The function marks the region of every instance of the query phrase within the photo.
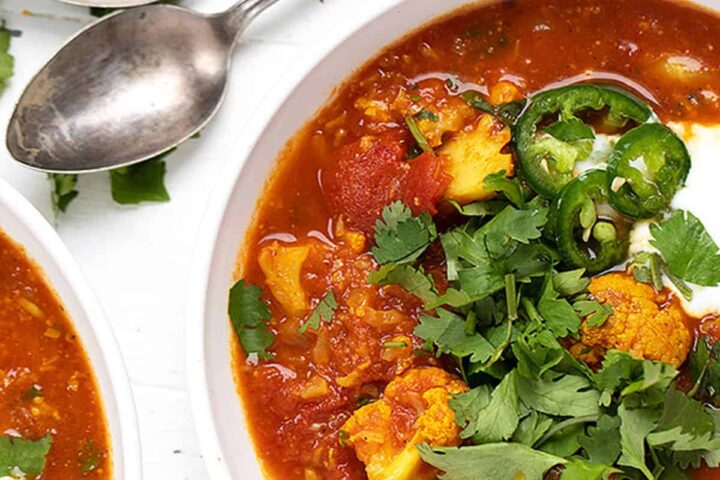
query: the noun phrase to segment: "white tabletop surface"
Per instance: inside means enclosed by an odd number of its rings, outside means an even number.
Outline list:
[[[184,310],[187,281],[197,232],[216,178],[224,162],[240,161],[230,153],[236,149],[237,133],[257,109],[263,107],[263,98],[272,92],[275,81],[288,70],[288,66],[303,61],[303,53],[317,45],[335,41],[342,31],[355,28],[397,0],[282,0],[252,25],[234,54],[234,69],[225,106],[199,139],[189,141],[170,157],[166,182],[173,201],[169,203],[126,207],[112,203],[107,173],[82,176],[78,186],[80,195],[56,221],[57,229],[89,279],[107,313],[120,344],[131,379],[137,405],[143,451],[144,475],[145,479],[200,480],[208,478],[193,429],[184,364]],[[31,77],[73,33],[92,20],[86,9],[62,5],[51,0],[0,0],[0,16],[11,30],[21,31],[21,36],[14,38],[11,50],[16,59],[15,75],[0,99],[0,145],[4,146],[5,127],[14,103]],[[14,163],[4,147],[0,147],[0,173],[28,198],[49,220],[54,221],[49,196],[50,186],[43,174],[30,171]],[[181,3],[205,12],[219,11],[229,6],[233,0],[186,0]]]

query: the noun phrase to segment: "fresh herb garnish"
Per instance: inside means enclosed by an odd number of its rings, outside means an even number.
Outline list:
[[[424,152],[429,153],[434,155],[434,151],[426,138],[420,129],[415,120],[412,116],[405,116],[405,122],[413,137],[418,145]]]
[[[11,78],[14,72],[14,57],[9,52],[11,37],[9,30],[5,29],[4,22],[0,27],[0,94],[4,91],[7,85],[7,81]]]
[[[525,100],[520,100],[498,105],[491,105],[479,92],[473,91],[467,91],[460,96],[472,107],[496,117],[509,126],[514,126],[523,110],[526,104]]]
[[[103,452],[99,449],[94,440],[89,440],[84,443],[79,455],[78,461],[80,470],[83,474],[87,474],[96,470],[102,465],[103,457]]]
[[[437,236],[436,228],[430,215],[425,212],[416,217],[413,216],[411,210],[400,201],[396,201],[382,210],[382,218],[377,220],[375,227],[375,242],[376,246],[372,248],[373,255],[378,263],[383,264],[394,263],[399,264],[411,262],[417,259]]]
[[[45,468],[46,458],[52,443],[52,436],[48,434],[37,440],[33,441],[7,435],[0,435],[0,475],[12,477],[19,472],[26,476],[36,476],[41,474]]]
[[[680,210],[675,212],[668,218],[658,224],[651,225],[650,230],[653,237],[651,244],[658,249],[668,266],[671,273],[682,280],[699,285],[708,286],[714,286],[720,284],[720,256],[718,246],[706,230],[701,221],[691,213]]]
[[[69,204],[77,197],[78,193],[76,189],[78,175],[74,174],[69,174],[49,173],[48,177],[52,184],[51,199],[54,211],[56,215],[61,212],[65,212]]]
[[[174,149],[157,157],[138,164],[113,170],[110,172],[112,197],[119,204],[137,204],[143,202],[168,202],[170,198],[164,183],[166,167],[165,157],[172,153]]]
[[[428,109],[424,107],[421,111],[414,115],[414,118],[418,120],[428,120],[433,122],[437,122],[439,118],[438,117],[438,116]]]
[[[332,321],[337,304],[336,299],[332,290],[330,290],[324,295],[310,316],[300,328],[298,332],[304,333],[309,329],[317,331],[320,327],[322,322],[329,324],[333,322]]]
[[[256,354],[261,359],[270,359],[273,355],[266,350],[271,346],[274,340],[274,335],[269,329],[267,323],[272,317],[268,304],[262,300],[262,289],[254,285],[249,285],[242,278],[229,291],[228,314],[240,342],[246,354]]]

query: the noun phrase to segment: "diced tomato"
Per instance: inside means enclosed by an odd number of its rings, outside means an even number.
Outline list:
[[[394,134],[378,137],[366,137],[341,149],[337,163],[322,173],[324,194],[334,215],[342,216],[349,226],[367,233],[372,233],[376,221],[380,216],[383,208],[394,201],[401,200],[412,209],[415,214],[425,211],[435,214],[437,205],[449,181],[449,177],[442,172],[442,160],[430,154],[424,154],[415,159],[406,160],[407,146],[403,140]]]

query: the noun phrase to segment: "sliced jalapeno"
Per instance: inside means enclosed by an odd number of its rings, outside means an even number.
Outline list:
[[[608,164],[608,178],[609,200],[615,209],[633,218],[644,219],[653,217],[669,206],[677,190],[683,186],[691,166],[691,159],[684,142],[668,128],[660,124],[645,124],[626,133],[617,143]]]
[[[555,199],[551,207],[550,218],[553,223],[552,230],[561,257],[565,263],[578,268],[584,268],[591,273],[604,271],[620,263],[626,258],[629,241],[627,222],[608,205],[607,175],[604,170],[591,170],[574,179],[563,188]]]
[[[623,128],[630,122],[642,125],[651,115],[651,110],[642,102],[628,92],[609,85],[582,84],[559,88],[539,93],[532,98],[530,105],[520,117],[515,130],[515,140],[518,158],[523,175],[534,189],[543,196],[553,198],[561,188],[574,178],[575,163],[587,158],[592,153],[595,134],[594,129],[577,116],[594,111],[603,113],[605,125],[615,128]]]

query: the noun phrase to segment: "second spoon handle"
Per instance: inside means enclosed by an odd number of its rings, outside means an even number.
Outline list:
[[[225,12],[218,15],[218,19],[222,22],[225,31],[231,36],[236,39],[242,34],[249,25],[255,18],[258,15],[279,0],[241,0]]]

